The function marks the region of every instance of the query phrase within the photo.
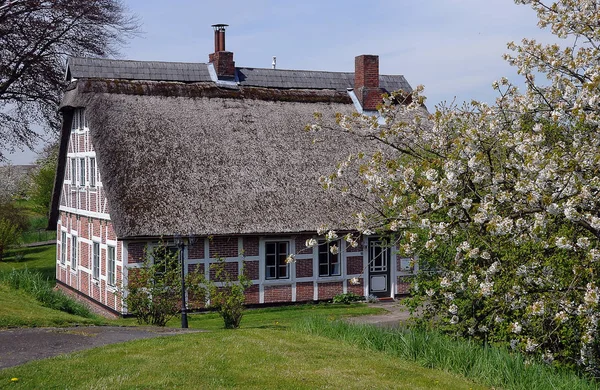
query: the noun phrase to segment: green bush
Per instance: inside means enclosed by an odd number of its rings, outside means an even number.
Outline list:
[[[21,232],[18,226],[9,220],[10,219],[0,218],[0,261],[2,260],[3,254],[6,249],[15,244],[19,243]]]
[[[139,268],[133,268],[129,270],[129,279],[127,285],[120,293],[123,297],[129,313],[135,316],[139,324],[149,324],[157,326],[163,326],[180,311],[182,282],[181,277],[181,265],[179,259],[179,250],[175,251],[168,247],[161,241],[155,248],[146,247],[143,265]],[[193,273],[187,275],[185,283],[188,288],[188,292],[201,297],[203,293],[199,286],[199,276]]]
[[[347,292],[349,293],[344,293],[336,295],[333,299],[333,303],[350,304],[350,303],[359,301],[363,300],[363,297],[351,292]]]
[[[224,259],[219,259],[218,263],[213,263],[210,268],[214,271],[215,278],[210,280],[203,280],[203,284],[207,295],[210,299],[210,307],[216,309],[223,319],[225,328],[228,329],[235,329],[239,327],[243,316],[245,297],[245,290],[253,284],[246,276],[245,269],[236,278],[226,270]]]

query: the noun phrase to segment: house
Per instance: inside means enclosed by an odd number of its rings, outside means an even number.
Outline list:
[[[145,246],[154,244],[161,236],[171,245],[178,236],[186,242],[183,252],[186,272],[203,272],[209,277],[209,265],[219,257],[225,258],[229,272],[238,273],[244,266],[253,283],[247,292],[247,304],[327,300],[342,292],[390,297],[407,291],[403,278],[411,274],[407,263],[373,236],[353,248],[338,242],[339,254],[331,254],[327,245],[311,248],[305,246],[306,239],[317,238],[316,229],[323,223],[340,231],[352,229],[353,213],[362,208],[358,201],[323,189],[318,178],[352,153],[374,147],[373,141],[360,135],[322,131],[316,136],[303,130],[314,121],[314,112],[321,112],[325,123],[335,127],[335,113],[374,113],[383,91],[412,90],[403,76],[379,75],[377,55],[356,56],[354,73],[249,68],[235,66],[232,53],[225,50],[225,25],[215,25],[215,52],[209,55],[209,63],[144,62],[70,57],[66,70],[67,88],[60,108],[63,118],[57,174],[49,224],[57,229],[56,285],[83,298],[103,310],[117,315],[126,313],[116,288],[127,283],[129,271],[141,263]],[[287,265],[284,258],[295,252],[297,262]],[[349,284],[350,278],[359,278],[359,284]]]

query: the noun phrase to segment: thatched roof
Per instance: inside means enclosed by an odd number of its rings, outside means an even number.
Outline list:
[[[221,88],[210,82],[191,83],[105,79],[79,75],[80,79],[70,85],[63,100],[64,123],[56,188],[60,189],[66,161],[66,141],[69,137],[71,114],[73,107],[86,107],[91,138],[96,151],[98,167],[108,199],[111,217],[117,236],[122,238],[179,234],[214,235],[283,233],[313,231],[323,223],[339,229],[351,228],[352,214],[361,207],[353,200],[322,188],[317,180],[351,153],[374,148],[372,141],[357,135],[325,132],[309,133],[304,130],[306,125],[314,122],[313,113],[321,112],[325,122],[335,126],[335,113],[351,114],[356,110],[347,92],[336,88],[273,88],[245,86],[240,83],[235,88]],[[57,223],[59,192],[55,190],[50,225]]]

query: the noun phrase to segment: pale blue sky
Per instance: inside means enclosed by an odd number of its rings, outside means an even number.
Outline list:
[[[308,0],[301,1],[273,0],[247,1],[147,0],[124,0],[131,11],[139,16],[145,33],[121,49],[123,59],[199,62],[206,62],[214,48],[211,24],[225,23],[230,25],[226,33],[226,48],[234,53],[235,65],[249,67],[271,67],[272,56],[277,56],[277,67],[281,69],[301,69],[339,71],[353,71],[355,55],[379,54],[381,74],[403,74],[412,86],[424,84],[430,110],[438,102],[456,99],[460,102],[473,99],[493,102],[496,95],[489,85],[502,76],[520,82],[514,69],[507,65],[502,58],[507,42],[525,37],[549,41],[550,33],[538,29],[534,11],[527,6],[516,5],[510,0],[394,0],[348,1]],[[33,162],[36,153],[26,151],[10,156],[14,164]]]

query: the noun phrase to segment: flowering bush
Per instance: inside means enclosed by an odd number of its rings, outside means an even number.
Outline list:
[[[579,367],[595,376],[600,376],[600,345],[597,339],[599,291],[596,280],[600,269],[600,131],[600,28],[598,3],[594,0],[558,0],[550,6],[536,0],[516,0],[522,4],[530,4],[538,13],[540,27],[550,27],[555,35],[566,40],[564,48],[556,44],[543,45],[529,39],[507,45],[512,52],[505,57],[525,79],[527,89],[522,93],[504,77],[492,85],[500,94],[494,105],[474,101],[464,106],[439,106],[432,115],[423,110],[423,88],[419,86],[410,94],[399,92],[384,97],[379,118],[358,115],[338,117],[339,130],[354,133],[380,141],[380,150],[350,156],[320,181],[327,188],[339,188],[369,202],[378,212],[357,215],[357,229],[362,234],[387,233],[403,256],[417,258],[421,270],[413,289],[412,307],[424,306],[424,318],[451,333],[488,342],[503,343],[532,357],[537,356],[546,361]],[[541,74],[548,78],[547,84],[539,83],[535,78]],[[317,123],[309,130],[320,131],[322,126],[317,115]],[[356,177],[363,186],[358,193]]]

